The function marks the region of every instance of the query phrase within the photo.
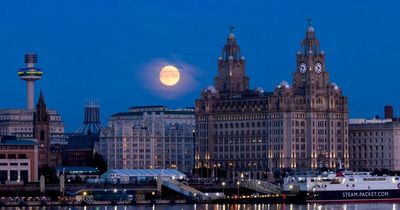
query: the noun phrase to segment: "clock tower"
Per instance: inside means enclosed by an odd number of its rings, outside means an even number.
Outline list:
[[[246,74],[245,69],[246,64],[245,57],[241,56],[240,49],[239,45],[237,44],[235,35],[233,33],[233,27],[231,27],[231,30],[228,36],[227,42],[223,48],[221,57],[218,58],[218,74],[214,81],[214,85],[217,91],[222,95],[229,95],[233,94],[242,93],[249,90],[249,78]]]
[[[320,45],[319,41],[316,37],[314,27],[312,26],[311,19],[308,20],[309,24],[306,33],[305,37],[301,43],[302,49],[297,52],[296,59],[297,68],[293,76],[294,83],[293,86],[303,90],[310,89],[320,89],[326,87],[327,84],[329,84],[329,75],[326,69],[325,64],[325,52],[320,50]]]
[[[341,162],[347,167],[349,166],[348,145],[348,116],[347,97],[343,96],[341,90],[336,83],[329,82],[329,75],[325,63],[325,53],[320,50],[320,45],[319,41],[316,37],[314,28],[311,23],[310,18],[305,36],[301,44],[301,49],[296,56],[296,69],[293,74],[293,85],[283,81],[278,85],[273,94],[269,99],[273,113],[270,119],[275,122],[278,117],[281,122],[276,123],[284,125],[282,134],[269,134],[272,143],[275,139],[282,139],[283,144],[280,146],[283,154],[279,156],[278,151],[271,151],[271,163],[272,167],[310,168],[321,168],[323,167],[334,168]]]
[[[246,61],[240,54],[240,49],[232,32],[229,35],[221,56],[218,60],[218,73],[214,81],[214,86],[208,86],[201,93],[196,102],[195,112],[196,116],[195,168],[201,177],[217,177],[220,170],[225,170],[228,178],[239,179],[245,175],[253,179],[266,179],[268,171],[270,175],[274,171],[286,168],[299,169],[335,168],[341,165],[349,167],[348,127],[348,101],[337,84],[329,81],[329,76],[325,63],[325,53],[320,50],[320,44],[316,36],[310,19],[301,45],[301,49],[296,56],[296,69],[293,74],[293,85],[286,81],[281,81],[271,93],[260,88],[249,89],[249,79],[246,75]]]

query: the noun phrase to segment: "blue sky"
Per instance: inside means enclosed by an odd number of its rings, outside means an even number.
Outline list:
[[[10,1],[0,3],[0,59],[1,63],[0,92],[0,108],[25,107],[25,83],[17,78],[17,70],[24,66],[23,55],[27,52],[36,52],[39,57],[38,66],[44,70],[44,77],[36,83],[36,99],[42,87],[48,106],[61,112],[67,131],[73,131],[81,125],[84,101],[88,98],[95,98],[100,102],[102,118],[104,123],[111,114],[122,111],[133,105],[163,104],[172,107],[193,106],[196,98],[205,86],[212,84],[217,70],[217,60],[226,41],[229,25],[234,25],[237,40],[247,61],[247,73],[250,77],[250,87],[260,86],[269,92],[282,80],[292,81],[292,74],[295,69],[295,56],[300,47],[307,25],[306,18],[312,17],[317,36],[321,43],[321,49],[325,51],[330,79],[338,84],[349,99],[350,117],[372,117],[382,113],[384,104],[394,104],[396,115],[400,111],[398,79],[400,75],[400,39],[399,14],[400,3],[396,1],[345,1],[297,1],[293,0],[255,1],[214,0],[186,1],[161,0],[155,1],[121,1],[34,0],[30,1]],[[177,87],[168,89],[157,86],[158,65],[171,64],[181,68],[184,79]]]

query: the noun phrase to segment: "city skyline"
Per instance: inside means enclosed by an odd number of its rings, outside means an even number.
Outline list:
[[[49,1],[27,2],[23,4],[9,3],[2,7],[5,33],[0,35],[0,44],[3,49],[0,54],[3,59],[2,79],[0,80],[1,96],[0,108],[26,108],[25,83],[18,79],[17,71],[24,66],[23,56],[27,52],[34,52],[38,54],[38,67],[43,69],[43,78],[37,82],[35,92],[37,96],[41,87],[48,106],[60,113],[65,123],[67,131],[75,131],[82,122],[84,102],[86,98],[97,98],[100,104],[101,118],[104,125],[110,115],[131,106],[138,105],[161,104],[171,107],[181,107],[194,106],[194,102],[203,88],[211,84],[216,71],[216,64],[222,47],[229,32],[229,25],[235,25],[235,35],[241,44],[243,56],[247,58],[247,72],[250,78],[250,88],[261,86],[266,91],[272,91],[283,79],[292,84],[291,76],[296,69],[294,55],[300,49],[299,38],[303,36],[307,18],[313,17],[313,25],[321,42],[321,49],[327,52],[327,68],[332,74],[331,81],[335,82],[349,98],[350,117],[372,117],[377,114],[382,116],[381,107],[386,104],[394,104],[395,110],[399,110],[400,104],[394,96],[399,89],[396,85],[396,59],[399,54],[400,41],[395,41],[400,34],[399,30],[393,26],[400,15],[395,13],[396,4],[387,3],[378,5],[364,1],[363,8],[358,8],[356,3],[346,3],[346,8],[340,7],[345,1],[332,4],[323,4],[316,1],[310,1],[306,4],[293,1],[286,1],[279,3],[266,3],[259,1],[248,4],[223,1],[216,3],[209,1],[202,3],[187,2],[173,3],[162,1],[156,5],[141,4],[124,1],[115,3],[99,2],[95,4],[78,2],[68,3],[54,3]],[[142,84],[158,78],[159,64],[170,64],[179,66],[190,82],[180,83],[176,88],[152,87]],[[240,15],[234,16],[228,10],[240,9]],[[341,15],[331,18],[336,9],[341,9]],[[308,8],[312,11],[308,15],[301,11]],[[275,10],[286,11],[278,14]],[[170,12],[165,18],[165,10]],[[186,91],[181,92],[183,84]]]

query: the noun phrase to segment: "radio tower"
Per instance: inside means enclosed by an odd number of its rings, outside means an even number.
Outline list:
[[[20,79],[25,80],[27,84],[27,109],[32,110],[34,109],[34,82],[37,80],[41,79],[43,73],[41,69],[39,68],[34,67],[34,64],[37,63],[37,55],[33,53],[29,53],[25,54],[25,59],[26,67],[24,68],[19,69],[18,74]]]

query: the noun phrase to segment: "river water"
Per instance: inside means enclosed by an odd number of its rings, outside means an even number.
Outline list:
[[[400,210],[400,203],[370,203],[368,204],[228,204],[173,204],[147,205],[125,206],[88,206],[58,207],[54,206],[50,207],[14,207],[0,208],[2,210],[16,209],[21,210],[90,210]]]

